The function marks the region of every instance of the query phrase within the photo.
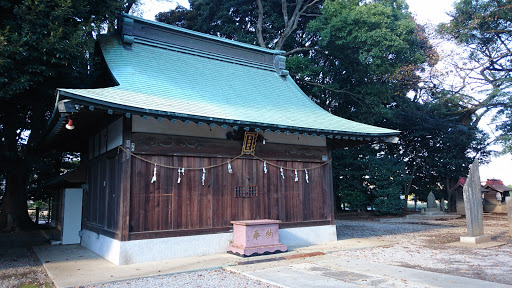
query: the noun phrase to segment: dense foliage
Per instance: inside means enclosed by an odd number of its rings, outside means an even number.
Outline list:
[[[30,224],[27,212],[27,199],[29,191],[40,190],[36,188],[46,174],[59,173],[61,154],[42,154],[37,149],[37,144],[55,102],[55,88],[60,87],[84,87],[89,86],[90,61],[94,46],[94,36],[114,21],[117,15],[128,3],[118,0],[101,1],[89,0],[0,0],[0,164],[0,172],[5,180],[5,189],[0,214],[0,229],[26,228]]]
[[[318,52],[297,55],[290,60],[292,73],[300,72],[302,77],[297,77],[297,81],[305,86],[313,82],[317,83],[311,91],[316,99],[335,114],[373,124],[389,113],[390,106],[395,104],[412,88],[396,79],[402,71],[408,67],[417,67],[426,62],[428,53],[420,43],[418,27],[412,19],[404,1],[373,1],[362,5],[357,1],[330,1],[325,3],[321,16],[308,25],[308,36],[317,39]]]
[[[360,147],[345,148],[333,152],[333,174],[339,176],[335,180],[338,187],[337,194],[345,207],[357,211],[363,211],[370,207],[374,209],[380,214],[396,214],[401,212],[403,208],[403,202],[400,197],[402,188],[406,181],[404,161],[379,152],[376,156],[376,150],[379,146],[369,147],[360,146]]]

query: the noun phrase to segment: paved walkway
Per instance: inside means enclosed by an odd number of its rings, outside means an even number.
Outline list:
[[[240,265],[228,267],[226,269],[247,275],[247,276],[280,286],[301,288],[312,287],[384,287],[442,287],[453,288],[462,287],[466,288],[497,287],[512,287],[510,286],[481,280],[419,270],[369,262],[353,258],[341,258],[328,255],[322,256],[248,265]]]
[[[216,269],[229,266],[235,266],[241,263],[250,263],[256,261],[283,260],[287,257],[296,257],[308,253],[322,251],[322,254],[334,251],[391,245],[395,244],[387,241],[366,239],[348,239],[339,241],[299,248],[290,248],[289,252],[271,255],[243,258],[226,253],[207,256],[176,259],[165,261],[117,266],[89,250],[79,245],[56,245],[34,246],[34,250],[57,287],[72,287],[152,276],[209,269]]]
[[[289,252],[278,254],[246,258],[242,258],[228,254],[219,254],[208,256],[186,258],[147,263],[117,266],[89,250],[78,245],[34,246],[35,251],[57,287],[72,287],[144,277],[209,269],[215,269],[223,267],[262,281],[285,287],[447,287],[451,288],[460,287],[468,288],[473,287],[512,287],[485,281],[381,264],[366,262],[358,259],[329,256],[329,252],[372,247],[393,245],[394,243],[380,240],[366,239],[348,239],[329,243],[299,248],[291,248]]]

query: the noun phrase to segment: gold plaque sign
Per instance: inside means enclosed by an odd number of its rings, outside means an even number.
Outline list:
[[[257,132],[245,132],[245,133],[242,150],[242,154],[247,154],[254,155],[256,143],[257,138],[258,134]]]

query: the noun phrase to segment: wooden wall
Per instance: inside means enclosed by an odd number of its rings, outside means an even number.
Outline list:
[[[223,228],[228,228],[232,220],[269,219],[278,219],[288,226],[300,223],[304,225],[329,224],[332,218],[332,191],[329,165],[308,170],[309,183],[306,182],[304,169],[318,166],[323,163],[322,156],[328,156],[327,148],[277,144],[257,145],[256,155],[279,166],[297,169],[299,179],[295,182],[295,170],[284,170],[285,178],[281,176],[279,168],[267,164],[267,174],[264,173],[264,163],[248,155],[231,162],[233,174],[228,173],[227,165],[206,169],[205,182],[202,186],[202,170],[186,170],[179,184],[177,169],[157,167],[157,182],[151,183],[155,165],[132,156],[130,211],[130,226],[131,239],[150,237],[150,234],[136,234],[151,231],[174,231],[193,230]],[[177,167],[202,167],[220,164],[240,154],[241,148],[241,141],[183,137],[173,137],[150,134],[133,134],[132,141],[137,144],[134,152],[153,163]],[[257,186],[258,197],[235,197],[236,186],[243,186],[246,191],[251,186]]]
[[[178,185],[177,181],[178,177],[177,169],[157,168],[157,182],[151,183],[154,166],[132,157],[132,187],[130,217],[130,232],[205,228],[229,226],[231,220],[268,219],[278,219],[284,222],[298,222],[315,220],[330,219],[330,208],[327,201],[326,167],[308,171],[310,182],[306,183],[304,176],[304,168],[315,166],[319,163],[304,162],[278,161],[274,162],[284,167],[292,167],[298,169],[299,181],[295,182],[294,171],[285,171],[285,180],[281,177],[279,169],[268,165],[267,175],[263,171],[263,162],[251,159],[239,159],[232,162],[233,174],[229,174],[226,165],[217,168],[207,169],[204,186],[202,184],[202,170],[186,170]],[[229,160],[229,158],[216,158],[169,156],[151,156],[146,158],[161,164],[183,167],[199,167],[213,165]],[[246,191],[252,184],[258,188],[258,196],[235,198],[235,186],[243,186]]]
[[[117,154],[117,150],[105,154],[96,159],[89,161],[87,177],[87,188],[84,194],[84,199],[85,207],[83,213],[84,224],[89,230],[111,232],[113,235],[119,232],[119,214],[120,181],[121,179],[119,161],[123,154]]]
[[[129,240],[210,233],[228,231],[231,227],[230,220],[277,219],[282,221],[281,227],[325,225],[333,223],[332,177],[330,164],[314,169],[308,169],[309,183],[306,183],[304,169],[319,166],[330,153],[325,147],[257,143],[256,156],[283,167],[297,169],[299,181],[295,181],[295,170],[285,170],[285,180],[281,176],[279,168],[267,164],[267,173],[264,173],[263,162],[247,155],[231,162],[233,174],[228,173],[227,165],[206,169],[205,182],[202,186],[202,170],[186,170],[179,184],[177,169],[157,167],[157,182],[151,183],[154,170],[154,162],[168,166],[191,168],[217,165],[239,155],[241,150],[241,141],[139,133],[133,133],[130,142],[135,145],[134,153],[153,163],[147,162],[132,156],[128,160],[125,153],[111,153],[90,161],[88,173],[88,188],[86,193],[84,217],[86,228],[120,240]],[[236,186],[243,186],[246,191],[251,186],[256,186],[259,191],[257,197],[235,197]]]

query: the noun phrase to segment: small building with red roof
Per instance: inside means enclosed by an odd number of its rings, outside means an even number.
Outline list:
[[[502,180],[498,179],[487,179],[487,180],[481,189],[482,193],[483,205],[483,211],[490,213],[507,213],[507,210],[505,202],[505,197],[510,196],[510,191],[512,191],[512,188],[504,185]],[[450,190],[453,196],[453,200],[456,204],[456,213],[461,215],[465,215],[465,210],[463,194],[463,188],[466,181],[466,177],[460,177],[458,181]]]
[[[507,213],[507,210],[505,202],[505,197],[510,196],[510,191],[512,191],[512,188],[504,185],[502,180],[498,179],[487,179],[486,183],[483,185],[484,191],[482,191],[483,195],[484,203],[484,212],[501,213]]]
[[[463,188],[466,181],[466,177],[460,177],[457,183],[450,189],[451,195],[453,195],[450,200],[450,202],[455,203],[456,209],[456,213],[461,215],[465,215],[465,210],[463,194]]]

